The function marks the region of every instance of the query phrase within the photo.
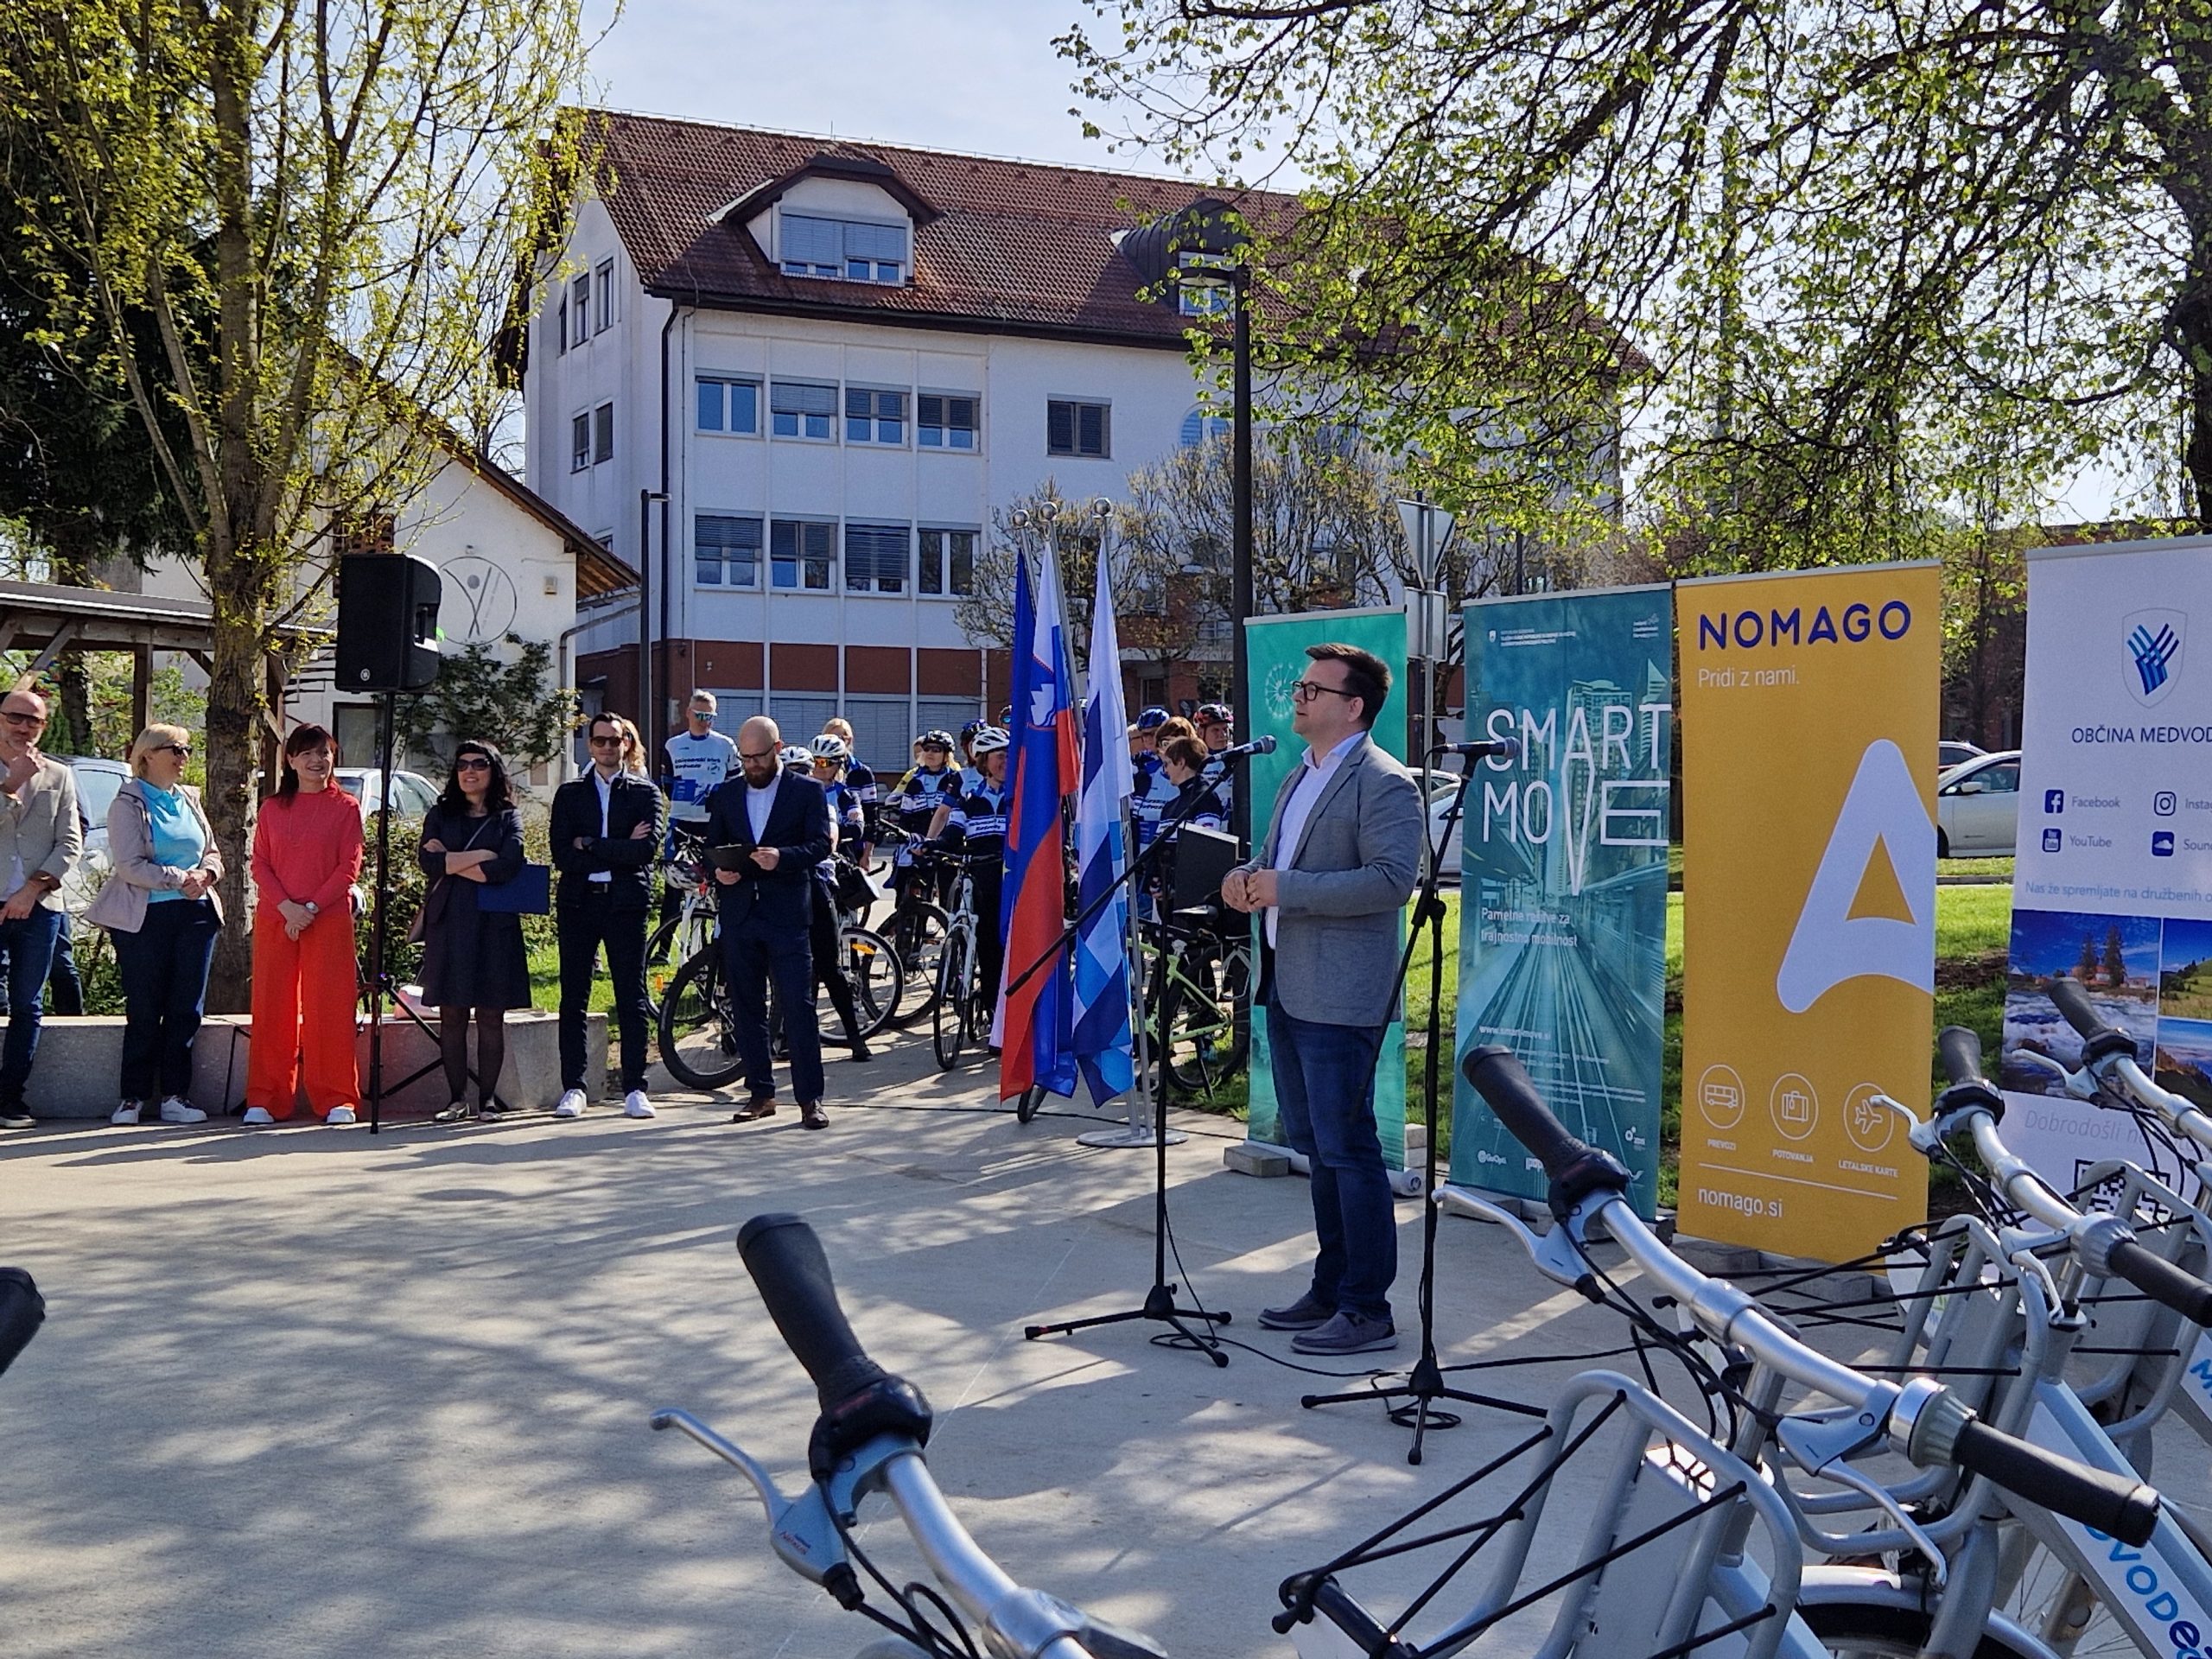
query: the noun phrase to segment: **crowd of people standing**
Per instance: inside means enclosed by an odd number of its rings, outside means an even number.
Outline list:
[[[700,836],[714,864],[719,944],[746,1092],[736,1122],[775,1114],[772,1007],[802,1126],[827,1125],[815,987],[825,988],[853,1061],[872,1059],[838,957],[839,855],[864,871],[878,846],[890,846],[894,892],[918,879],[945,882],[951,854],[969,856],[983,983],[995,983],[1002,952],[999,921],[1011,740],[1003,722],[920,734],[909,767],[887,786],[854,754],[852,727],[836,718],[804,749],[785,745],[774,721],[754,716],[733,736],[716,728],[717,700],[702,690],[651,765],[638,728],[619,714],[594,715],[584,731],[590,766],[555,792],[550,807],[550,901],[558,953],[559,1119],[590,1109],[586,1019],[602,970],[610,984],[622,1112],[649,1118],[647,931],[677,896],[660,874],[677,825]],[[364,858],[363,809],[336,781],[339,746],[327,728],[303,723],[283,740],[276,788],[259,810],[252,839],[251,1033],[242,1121],[258,1128],[308,1114],[332,1126],[356,1122],[363,1096],[354,1050],[361,990],[354,930]],[[183,728],[156,723],[137,734],[105,824],[113,870],[82,918],[112,939],[126,1013],[114,1123],[198,1123],[208,1115],[191,1103],[193,1055],[223,915],[224,862],[197,791],[184,781],[194,743]],[[515,785],[496,746],[463,737],[415,849],[425,893],[407,937],[422,946],[420,1001],[434,1011],[449,1116],[499,1116],[508,1012],[533,1006],[521,906],[500,896],[529,868]],[[69,922],[59,891],[83,854],[85,831],[70,768],[40,751],[48,705],[35,691],[19,688],[0,699],[0,1127],[29,1127],[28,1091],[51,976],[58,1006],[73,979],[54,970]],[[1129,730],[1141,841],[1166,817],[1217,827],[1227,818],[1230,781],[1212,753],[1229,742],[1229,710],[1210,703],[1185,721],[1149,708]]]

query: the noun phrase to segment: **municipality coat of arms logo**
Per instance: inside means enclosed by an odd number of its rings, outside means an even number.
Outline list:
[[[2122,620],[2126,663],[2124,676],[2132,695],[2145,706],[2156,706],[2172,690],[2180,676],[2187,617],[2183,612],[2164,609],[2146,609],[2132,613]]]

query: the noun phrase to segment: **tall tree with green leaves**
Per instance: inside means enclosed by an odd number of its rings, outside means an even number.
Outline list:
[[[11,144],[37,146],[57,186],[8,202],[10,247],[51,283],[59,314],[48,333],[65,356],[123,385],[154,460],[193,534],[215,615],[207,718],[208,808],[230,868],[225,899],[243,914],[245,857],[265,699],[263,661],[283,619],[314,620],[329,589],[321,577],[345,531],[393,515],[439,461],[424,411],[472,433],[489,431],[500,398],[488,345],[515,303],[515,280],[565,193],[550,181],[574,157],[559,110],[582,78],[579,0],[16,0],[0,12],[0,125]],[[242,935],[232,930],[219,950],[214,995],[235,1005],[247,977]],[[142,326],[161,342],[153,363],[133,347]]]
[[[1587,404],[1604,369],[1574,328],[1535,325],[1585,315],[1631,337],[1653,391],[1659,493],[1735,568],[1804,556],[1870,557],[1907,550],[1929,518],[1970,493],[1994,434],[2012,445],[2016,480],[2032,486],[2093,455],[2133,463],[2186,520],[2212,523],[2212,0],[2099,10],[2046,0],[1853,0],[1813,8],[1789,0],[1511,0],[1475,8],[1434,0],[1090,0],[1099,22],[1062,38],[1097,124],[1187,160],[1249,175],[1280,160],[1306,176],[1307,213],[1279,243],[1310,271],[1300,319],[1307,348],[1388,337],[1440,388],[1456,354],[1503,365],[1537,417]],[[1511,410],[1486,423],[1509,446],[1542,425]]]

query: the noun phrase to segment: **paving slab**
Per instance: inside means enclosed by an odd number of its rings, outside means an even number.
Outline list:
[[[524,1117],[490,1127],[263,1130],[45,1126],[0,1140],[0,1260],[29,1268],[48,1298],[48,1325],[0,1385],[0,1654],[10,1659],[195,1656],[850,1656],[874,1631],[773,1561],[750,1489],[687,1440],[646,1431],[652,1408],[689,1407],[798,1484],[815,1402],[738,1264],[734,1234],[756,1211],[798,1210],[821,1231],[855,1327],[878,1360],[915,1378],[941,1414],[931,1465],[970,1529],[1014,1576],[1154,1633],[1177,1656],[1287,1655],[1268,1624],[1284,1575],[1317,1564],[1522,1437],[1528,1420],[1478,1408],[1409,1468],[1407,1434],[1376,1405],[1304,1411],[1300,1395],[1345,1383],[1294,1368],[1287,1338],[1256,1330],[1255,1313],[1302,1289],[1311,1225],[1303,1180],[1249,1179],[1221,1167],[1233,1123],[1179,1114],[1191,1139],[1168,1154],[1176,1252],[1205,1300],[1233,1312],[1230,1367],[1154,1344],[1143,1325],[1027,1342],[1025,1325],[1137,1306],[1152,1274],[1151,1153],[1082,1149],[1073,1136],[1098,1120],[1071,1107],[1020,1127],[972,1069],[942,1077],[912,1039],[869,1066],[832,1061],[830,1130],[802,1132],[791,1106],[760,1125],[730,1124],[730,1101],[661,1093],[658,1119]],[[1446,1362],[1539,1353],[1541,1367],[1475,1374],[1475,1387],[1546,1402],[1584,1353],[1622,1342],[1618,1321],[1540,1279],[1499,1229],[1446,1220],[1439,1252],[1438,1321]],[[1399,1311],[1409,1362],[1421,1208],[1401,1202]],[[897,1583],[916,1571],[893,1514],[879,1505],[860,1535]],[[1597,1478],[1570,1468],[1554,1508],[1580,1527]],[[1508,1652],[1546,1621],[1532,1609],[1508,1633]],[[1417,1582],[1410,1566],[1370,1581],[1400,1593]]]

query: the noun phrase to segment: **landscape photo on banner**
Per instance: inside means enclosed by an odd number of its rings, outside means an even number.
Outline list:
[[[1883,1095],[1925,1116],[1932,1069],[1941,571],[1932,563],[1686,581],[1676,587],[1684,836],[1684,1033],[1678,1227],[1685,1234],[1827,1262],[1850,1260],[1925,1216],[1928,1168]]]
[[[1521,753],[1476,762],[1463,820],[1457,1055],[1484,1044],[1510,1048],[1568,1130],[1621,1160],[1632,1175],[1631,1199],[1643,1217],[1656,1215],[1663,1049],[1673,639],[1670,589],[1656,586],[1478,601],[1465,609],[1468,738],[1517,741]],[[1450,1172],[1452,1181],[1535,1200],[1547,1196],[1549,1179],[1463,1077],[1457,1078]]]
[[[2058,1014],[2049,990],[2062,977],[2081,982],[2102,1019],[2135,1039],[2138,1063],[2162,1086],[2212,1109],[2212,537],[2038,550],[2028,554],[2027,645],[2017,794],[2016,863],[2001,1071],[2007,1144],[2064,1191],[2081,1187],[2093,1163],[2128,1158],[2171,1185],[2181,1175],[2172,1151],[2145,1135],[2125,1110],[2072,1097],[2044,1059],[2077,1069],[2082,1042]]]
[[[1269,734],[1277,741],[1273,754],[1249,756],[1236,786],[1250,791],[1252,834],[1255,848],[1265,843],[1278,791],[1306,749],[1292,728],[1292,687],[1309,664],[1306,647],[1328,642],[1342,642],[1369,650],[1383,661],[1393,676],[1391,693],[1370,735],[1378,747],[1402,761],[1405,760],[1407,634],[1404,611],[1395,608],[1312,613],[1249,619],[1245,624],[1250,709],[1243,711],[1245,741]],[[1405,1072],[1403,1023],[1395,1020],[1386,1032],[1377,1065],[1376,1113],[1385,1162],[1393,1171],[1405,1168]],[[1248,1138],[1276,1146],[1280,1130],[1262,1007],[1255,1004],[1251,1014]],[[1253,940],[1255,963],[1262,944],[1255,918]]]

